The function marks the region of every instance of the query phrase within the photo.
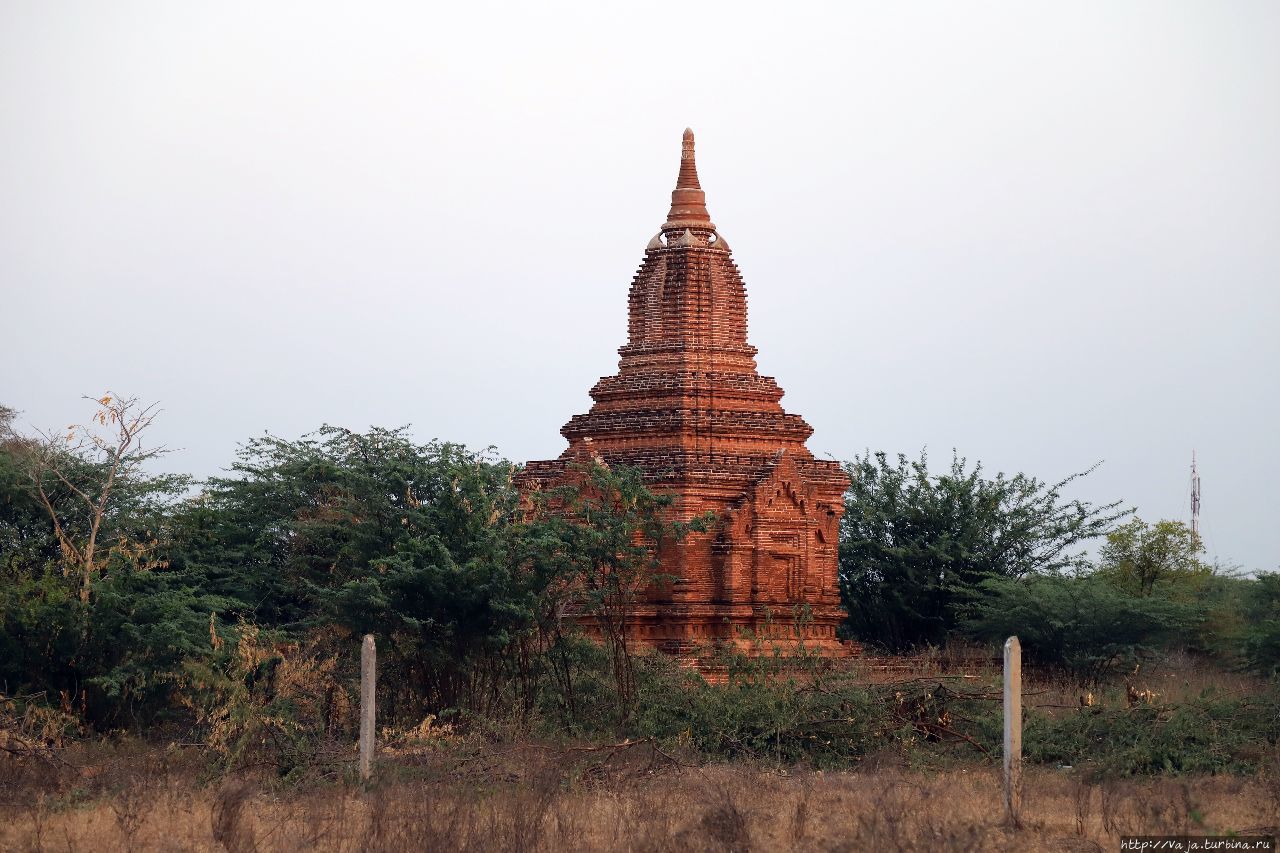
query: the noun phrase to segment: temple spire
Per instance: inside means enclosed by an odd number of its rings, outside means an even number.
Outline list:
[[[690,128],[686,128],[683,134],[682,143],[681,162],[676,189],[701,189],[696,169],[694,133]]]
[[[700,187],[695,160],[694,135],[691,129],[686,128],[683,135],[680,167],[676,187],[672,193],[672,204],[663,230],[693,228],[713,230],[714,228],[705,205],[705,194]]]

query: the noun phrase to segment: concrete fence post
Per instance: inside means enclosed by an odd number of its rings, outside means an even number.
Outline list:
[[[359,747],[359,773],[362,781],[367,781],[371,778],[374,760],[376,711],[375,707],[376,685],[376,649],[373,635],[365,635],[362,642],[361,661],[360,716]]]
[[[1022,771],[1022,725],[1021,654],[1020,641],[1014,636],[1007,639],[1004,645],[1003,715],[1004,721],[1004,789],[1006,818],[1011,824],[1018,825],[1020,818]]]

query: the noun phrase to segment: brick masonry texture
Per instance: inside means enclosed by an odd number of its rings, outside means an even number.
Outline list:
[[[634,638],[682,656],[719,639],[751,652],[754,638],[768,638],[767,647],[799,648],[835,657],[850,654],[851,647],[835,639],[836,627],[844,617],[837,586],[837,541],[847,477],[837,462],[815,459],[804,444],[813,429],[799,416],[786,413],[779,403],[783,393],[773,378],[759,375],[747,332],[747,299],[744,284],[728,245],[709,218],[696,170],[693,133],[685,130],[678,180],[667,220],[649,244],[630,290],[628,335],[616,375],[602,378],[591,391],[594,404],[588,413],[574,417],[560,430],[570,445],[557,460],[529,462],[518,481],[522,490],[546,489],[563,481],[569,463],[592,458],[641,468],[651,489],[676,496],[674,518],[687,521],[710,511],[718,521],[707,532],[690,534],[682,544],[662,554],[661,573],[677,580],[652,590],[630,616]]]

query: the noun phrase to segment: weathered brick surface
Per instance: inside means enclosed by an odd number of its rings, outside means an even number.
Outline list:
[[[837,586],[838,525],[847,478],[838,463],[815,459],[804,444],[813,431],[801,417],[784,412],[779,402],[783,393],[773,378],[759,375],[747,334],[747,302],[744,284],[728,246],[710,221],[696,171],[692,133],[686,130],[678,179],[667,221],[649,244],[629,292],[628,343],[621,348],[618,374],[601,379],[590,392],[595,404],[588,413],[575,416],[560,430],[570,445],[558,460],[530,462],[521,476],[522,489],[546,488],[560,480],[570,460],[597,456],[606,462],[642,468],[651,487],[677,496],[676,517],[687,521],[710,510],[718,520],[714,530],[694,534],[664,557],[662,573],[677,578],[675,584],[654,590],[632,615],[636,638],[679,654],[717,638],[741,643],[744,631],[838,656],[849,652],[834,636],[842,617]]]

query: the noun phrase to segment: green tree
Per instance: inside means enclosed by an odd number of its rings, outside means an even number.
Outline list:
[[[15,410],[0,405],[0,562],[0,569],[8,580],[35,566],[43,566],[56,562],[60,555],[59,545],[52,529],[52,523],[31,486],[24,461],[33,450],[34,440],[17,434],[12,425],[17,414]]]
[[[1104,535],[1115,521],[1127,514],[1116,502],[1100,506],[1062,498],[1062,490],[1089,470],[1049,484],[1023,474],[985,478],[980,463],[969,470],[966,460],[956,455],[946,473],[931,476],[924,453],[914,462],[901,455],[892,463],[883,452],[864,456],[845,466],[851,480],[842,520],[839,553],[841,589],[854,636],[896,650],[923,644],[939,644],[958,626],[964,606],[983,591],[981,584],[989,578],[1016,578],[1031,574],[1084,568],[1089,563],[1077,546]]]
[[[511,463],[446,442],[414,443],[403,430],[372,429],[365,434],[328,426],[294,441],[268,436],[247,442],[228,476],[209,481],[201,495],[184,506],[173,521],[181,533],[173,562],[200,571],[211,591],[245,603],[243,608],[224,615],[297,637],[334,622],[357,634],[370,631],[379,637],[384,684],[389,685],[387,711],[410,713],[459,705],[483,711],[494,703],[508,663],[503,656],[512,638],[533,624],[539,581],[521,570],[512,539],[517,507]]]
[[[1243,613],[1247,626],[1243,633],[1243,657],[1248,667],[1258,673],[1274,677],[1280,676],[1280,573],[1262,573],[1255,579],[1249,582],[1244,597]]]
[[[706,529],[709,517],[682,523],[672,520],[674,497],[649,491],[638,468],[597,464],[572,467],[563,485],[533,496],[532,518],[526,532],[536,547],[534,562],[549,567],[542,574],[557,581],[548,591],[558,596],[549,611],[590,622],[609,651],[618,701],[619,725],[625,725],[632,712],[637,688],[632,646],[631,615],[650,589],[671,579],[659,573],[662,552],[676,545],[692,529]]]
[[[163,712],[185,658],[209,647],[208,614],[226,604],[202,591],[201,578],[171,567],[163,554],[169,546],[169,510],[187,481],[182,477],[150,475],[141,467],[147,453],[136,454],[137,420],[125,423],[135,438],[122,448],[113,429],[101,443],[15,434],[10,410],[1,420],[0,451],[0,682],[6,691],[45,696],[45,700],[77,711],[85,721],[102,726],[119,726],[147,720]],[[130,401],[98,402],[101,427],[113,427],[110,411],[129,415]]]
[[[1150,525],[1136,517],[1128,523],[1109,533],[1099,553],[1098,575],[1131,595],[1148,596],[1158,593],[1189,599],[1197,595],[1213,572],[1212,568],[1199,559],[1203,546],[1184,523],[1176,521],[1162,520]]]

